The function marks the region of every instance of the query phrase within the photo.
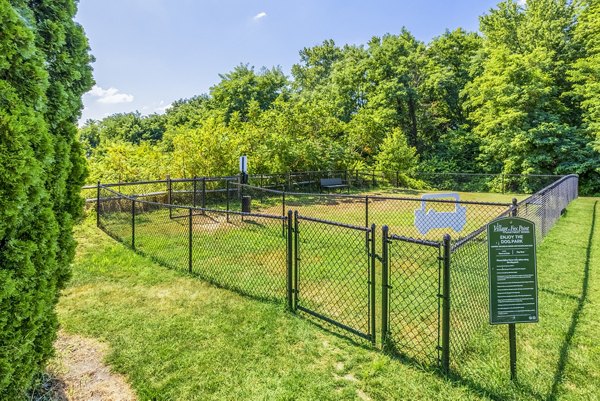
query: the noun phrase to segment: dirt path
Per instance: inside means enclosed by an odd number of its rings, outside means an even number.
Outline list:
[[[61,331],[55,344],[56,356],[48,367],[49,380],[45,384],[48,392],[52,393],[51,400],[60,401],[135,401],[137,398],[123,376],[110,371],[109,367],[103,362],[108,347],[104,344],[92,339],[66,333]]]

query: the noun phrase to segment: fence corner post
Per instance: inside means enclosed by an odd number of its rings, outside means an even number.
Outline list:
[[[382,347],[385,349],[388,343],[389,327],[388,318],[389,292],[389,245],[390,241],[388,237],[388,233],[389,229],[387,225],[382,226],[382,282],[381,286],[382,292],[381,337]]]
[[[443,238],[443,278],[442,297],[443,301],[442,318],[442,369],[445,374],[448,374],[450,370],[450,319],[451,287],[450,283],[451,247],[451,237],[447,233]]]
[[[96,215],[96,219],[97,227],[100,227],[100,190],[101,184],[99,180],[97,183],[97,192]]]
[[[290,311],[294,311],[293,296],[294,291],[293,282],[293,258],[294,254],[293,239],[293,214],[290,209],[287,214],[287,268],[287,296],[288,308]]]
[[[512,200],[512,208],[511,215],[514,217],[518,216],[518,207],[517,200],[518,199],[514,198]]]

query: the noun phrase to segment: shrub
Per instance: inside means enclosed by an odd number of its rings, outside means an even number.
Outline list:
[[[80,96],[92,86],[90,60],[87,41],[80,26],[73,22],[76,7],[73,0],[52,1],[44,0],[0,0],[0,131],[0,258],[0,399],[22,399],[36,373],[41,370],[50,355],[56,334],[57,321],[54,309],[60,290],[67,280],[75,246],[72,236],[72,223],[81,216],[82,204],[79,193],[86,171],[80,147],[75,140],[76,122],[82,106]]]

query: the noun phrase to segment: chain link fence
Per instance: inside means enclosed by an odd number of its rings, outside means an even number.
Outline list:
[[[100,187],[97,214],[98,226],[112,237],[138,252],[169,268],[189,272],[221,287],[232,289],[255,298],[282,301],[286,299],[286,278],[289,255],[287,217],[234,212],[178,206],[142,200],[121,194],[109,188]]]
[[[233,177],[101,185],[96,188],[97,225],[114,238],[168,267],[187,272],[215,284],[255,298],[287,303],[289,309],[348,334],[375,343],[377,333],[381,333],[383,348],[423,365],[439,366],[446,372],[468,348],[474,334],[488,323],[487,224],[497,218],[514,214],[535,221],[538,244],[577,196],[578,176],[563,176],[520,202],[506,203],[464,201],[438,194],[423,198],[346,194],[306,193],[265,188],[292,177],[272,176],[263,178],[262,186],[238,184]],[[299,185],[311,185],[299,180],[321,180],[317,174],[294,177]],[[376,245],[376,226],[382,226],[381,245]]]
[[[451,354],[457,356],[466,350],[474,333],[489,322],[488,256],[486,224],[458,241],[454,242],[451,251],[451,305],[450,336]],[[536,242],[539,244],[558,220],[570,202],[577,198],[578,192],[578,178],[575,174],[561,178],[520,202],[515,202],[510,209],[502,213],[499,217],[507,217],[513,214],[534,221],[536,229]]]
[[[403,173],[396,171],[362,170],[335,170],[331,171],[312,171],[271,174],[256,174],[247,176],[245,183],[253,187],[289,192],[310,193],[318,193],[334,191],[323,187],[321,179],[340,179],[343,187],[337,191],[347,191],[353,193],[377,190],[391,191],[400,190],[407,192],[415,189],[430,191],[434,190],[447,191],[510,193],[532,194],[556,181],[561,176],[551,175],[522,175],[500,174],[415,172]],[[164,180],[129,182],[122,182],[103,185],[125,195],[150,196],[164,195],[164,203],[170,188],[173,202],[198,207],[211,207],[224,205],[227,183],[243,183],[241,176],[201,177],[171,179],[167,176]],[[81,194],[89,204],[95,202],[97,184],[84,186]]]
[[[387,230],[383,240],[388,242],[385,258],[386,269],[384,273],[387,283],[387,326],[384,332],[384,342],[388,350],[396,354],[400,354],[421,364],[430,365],[437,365],[440,357],[441,343],[440,335],[441,291],[441,246],[438,242],[422,241],[411,238],[394,235],[387,236]]]
[[[368,341],[375,342],[375,282],[374,235],[375,227],[366,228],[359,226],[354,226],[302,216],[295,212],[295,276],[294,280],[295,296],[294,309],[315,318],[336,328],[340,328]]]

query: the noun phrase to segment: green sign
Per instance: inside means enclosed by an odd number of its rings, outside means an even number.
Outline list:
[[[537,280],[536,263],[535,226],[531,221],[516,217],[499,218],[487,225],[488,243],[490,307],[490,324],[521,323],[538,322]]]

